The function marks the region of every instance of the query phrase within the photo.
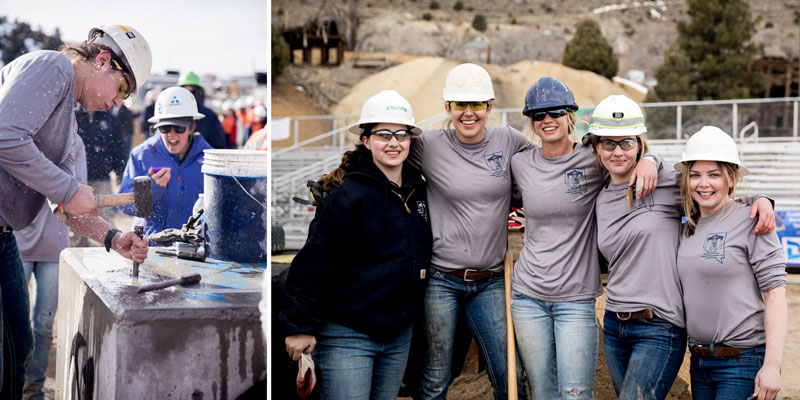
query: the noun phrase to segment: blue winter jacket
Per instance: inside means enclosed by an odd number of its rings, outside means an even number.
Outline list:
[[[169,228],[180,229],[192,214],[192,210],[199,194],[203,192],[204,179],[201,170],[201,165],[203,158],[203,150],[213,148],[199,135],[195,135],[194,140],[183,162],[178,161],[178,157],[169,153],[161,140],[160,134],[149,138],[132,150],[124,172],[119,192],[124,193],[133,192],[133,179],[138,176],[147,176],[150,167],[169,167],[171,176],[166,188],[151,182],[153,201],[153,215],[145,220],[136,217],[133,225],[144,225],[144,234],[150,235]],[[135,216],[135,210],[133,205],[119,207],[127,214]]]

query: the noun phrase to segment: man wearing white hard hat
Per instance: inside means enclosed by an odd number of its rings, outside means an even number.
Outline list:
[[[135,217],[133,225],[142,225],[147,236],[170,228],[180,229],[192,214],[192,208],[203,188],[203,175],[201,171],[201,163],[203,159],[203,150],[212,148],[201,135],[195,132],[196,120],[203,119],[204,115],[198,112],[195,97],[188,90],[181,87],[170,87],[161,92],[156,100],[154,116],[149,119],[154,135],[132,150],[124,172],[119,193],[132,193],[134,177],[148,175],[152,178],[153,208],[153,215],[145,219]],[[121,210],[130,215],[135,215],[134,206],[122,206]]]
[[[32,344],[27,287],[22,270],[22,264],[12,231],[24,228],[32,222],[47,200],[52,204],[59,204],[67,217],[66,224],[79,233],[102,243],[127,258],[143,263],[147,253],[147,243],[132,232],[123,235],[110,224],[98,217],[98,207],[91,187],[79,184],[74,175],[74,161],[70,155],[76,135],[77,125],[73,111],[77,102],[90,111],[107,110],[124,102],[132,103],[136,91],[146,80],[150,72],[151,58],[150,48],[143,36],[133,28],[121,25],[108,25],[90,30],[87,41],[62,46],[61,51],[34,51],[19,57],[0,70],[0,194],[0,268],[0,318],[3,322],[0,335],[3,339],[3,377],[0,399],[18,399],[21,395],[25,366]]]
[[[674,165],[675,169],[682,172],[681,197],[687,220],[681,232],[677,263],[678,274],[681,283],[691,361],[690,366],[692,398],[746,398],[775,399],[781,387],[781,365],[787,321],[785,254],[776,233],[758,236],[752,233],[757,222],[751,219],[751,206],[733,201],[737,182],[750,171],[741,161],[736,144],[732,137],[717,127],[705,126],[687,141],[681,160]]]

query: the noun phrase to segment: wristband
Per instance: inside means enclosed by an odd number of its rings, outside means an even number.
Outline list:
[[[111,229],[106,234],[104,242],[106,251],[109,252],[111,247],[113,238],[116,234],[117,233],[121,233],[121,231],[117,229]]]

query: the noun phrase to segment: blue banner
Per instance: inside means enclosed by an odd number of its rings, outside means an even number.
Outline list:
[[[776,231],[779,239],[783,247],[787,262],[787,266],[791,266],[796,267],[800,266],[800,210],[790,210],[786,211],[775,211],[776,221]]]

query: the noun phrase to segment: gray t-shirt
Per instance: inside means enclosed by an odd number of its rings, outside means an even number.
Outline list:
[[[73,165],[74,161],[70,155],[77,129],[77,124],[73,110],[75,105],[74,71],[70,59],[62,53],[51,51],[35,51],[19,57],[0,70],[0,194],[0,225],[21,229],[30,224],[42,208],[46,198],[55,203],[64,204],[76,193],[79,184],[74,175]]]
[[[512,279],[513,288],[526,296],[545,301],[569,301],[594,298],[602,294],[595,219],[595,200],[606,179],[595,161],[590,145],[574,144],[573,152],[556,158],[548,158],[544,156],[540,147],[534,146],[513,156],[511,163],[515,183],[521,194],[526,216],[524,247],[516,264]]]
[[[631,312],[652,308],[658,316],[681,328],[685,326],[683,306],[676,262],[681,223],[680,174],[670,165],[663,164],[659,171],[657,189],[643,200],[634,199],[630,211],[625,198],[629,183],[610,184],[599,193],[596,202],[596,216],[599,249],[608,262],[607,300],[605,309],[616,312]]]
[[[32,223],[25,228],[14,232],[17,244],[22,260],[26,262],[58,262],[60,252],[65,248],[69,247],[69,228],[58,220],[57,216],[53,212],[46,201],[41,210],[36,216]],[[87,169],[84,143],[80,137],[76,135],[72,151],[75,162],[75,172],[79,182],[87,184]]]
[[[432,265],[440,270],[449,271],[468,269],[500,271],[507,244],[507,219],[510,208],[512,186],[511,182],[510,161],[512,155],[530,145],[530,140],[512,127],[485,127],[485,137],[481,142],[470,144],[459,142],[454,129],[426,131],[414,139],[409,159],[412,164],[420,168],[426,179],[433,237],[433,250]]]
[[[690,238],[681,233],[678,254],[678,270],[683,292],[683,299],[686,315],[686,327],[691,343],[721,343],[732,347],[747,348],[765,344],[764,310],[765,306],[762,293],[786,284],[785,257],[776,233],[757,235],[751,233],[758,221],[749,219],[750,207],[739,203],[734,203],[733,212],[728,216],[729,206],[723,207],[713,215],[698,220],[696,232]]]

